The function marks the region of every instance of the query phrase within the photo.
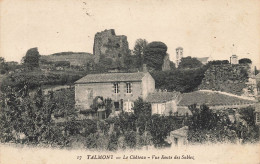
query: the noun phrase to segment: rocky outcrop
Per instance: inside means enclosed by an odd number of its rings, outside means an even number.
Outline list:
[[[167,53],[163,60],[162,71],[165,71],[170,70],[170,63],[169,54]]]
[[[245,88],[249,87],[248,86],[249,77],[250,73],[250,68],[248,65],[236,64],[238,65],[224,64],[222,65],[213,65],[205,72],[205,76],[202,81],[201,86],[200,84],[199,89],[203,89],[221,91],[231,93],[238,95],[243,95],[244,93]]]
[[[94,40],[93,52],[95,60],[95,63],[98,63],[101,57],[110,58],[111,58],[115,61],[119,61],[123,63],[123,57],[128,54],[130,53],[127,38],[126,36],[122,35],[119,36],[115,34],[115,30],[113,29],[109,29],[111,30],[105,30],[101,32],[96,33]]]

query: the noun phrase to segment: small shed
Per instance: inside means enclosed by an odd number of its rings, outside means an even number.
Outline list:
[[[167,138],[167,141],[173,145],[177,146],[180,145],[186,145],[188,142],[187,138],[188,134],[188,126],[185,126],[181,128],[170,132],[170,134]]]
[[[169,115],[171,112],[172,114],[177,112],[177,105],[179,101],[179,97],[180,93],[178,92],[155,92],[149,94],[146,100],[147,102],[151,103],[152,109],[152,114],[167,115]]]

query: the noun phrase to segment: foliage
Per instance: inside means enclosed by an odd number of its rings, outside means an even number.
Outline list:
[[[209,63],[207,64],[212,65],[216,65],[229,64],[229,61],[227,60],[212,60],[214,61],[209,61]]]
[[[21,68],[21,65],[17,65],[19,64],[16,62],[6,62],[4,58],[2,57],[0,57],[0,74],[4,74],[9,72],[11,71],[15,71],[17,69]]]
[[[198,59],[190,57],[189,55],[188,57],[184,57],[182,58],[180,63],[178,67],[180,69],[184,69],[188,68],[190,69],[194,68],[198,68],[202,66],[203,65]]]
[[[155,87],[158,89],[162,89],[162,90],[166,89],[168,91],[174,91],[187,92],[191,92],[197,89],[197,87],[201,84],[203,77],[204,79],[204,74],[207,69],[207,66],[203,66],[203,67],[196,69],[177,69],[169,71],[155,71],[151,72],[152,77],[155,79]]]
[[[145,47],[144,54],[144,63],[148,65],[147,66],[156,70],[161,70],[163,64],[163,60],[166,55],[167,47],[163,42],[151,42]]]
[[[100,58],[99,63],[95,65],[95,70],[99,71],[101,74],[101,72],[105,72],[109,69],[111,69],[111,68],[114,64],[114,62],[112,58],[109,58],[103,55],[101,55]]]
[[[235,122],[231,122],[228,116],[228,112],[224,110],[214,112],[204,105],[200,106],[200,108],[196,108],[196,104],[189,107],[193,114],[188,124],[189,128],[188,137],[189,142],[198,142],[202,143],[207,142],[228,142],[235,143],[239,139],[241,139],[243,143],[248,142],[255,142],[259,140],[259,131],[258,127],[254,123],[254,116],[253,111],[255,110],[251,107],[238,110],[241,116],[240,119],[236,117]]]
[[[243,58],[239,60],[239,64],[251,64],[252,63],[251,59],[247,58]]]
[[[128,131],[134,130],[136,129],[135,124],[135,119],[136,119],[135,115],[126,113],[120,113],[118,117],[115,120],[114,127],[115,125],[115,132],[118,134],[124,134]]]
[[[18,88],[22,88],[26,83],[28,87],[28,89],[35,89],[43,85],[58,85],[71,84],[73,83],[80,78],[84,76],[84,74],[83,73],[72,71],[74,72],[61,72],[63,73],[55,72],[51,72],[47,73],[47,74],[42,71],[38,70],[33,70],[35,71],[20,72],[16,72],[5,77],[2,82],[1,87],[1,91],[3,91],[9,86]]]
[[[145,39],[137,39],[135,43],[134,49],[133,51],[134,55],[138,56],[137,57],[136,62],[137,60],[136,65],[137,67],[141,67],[143,64],[144,56],[144,52],[146,47],[148,43]]]
[[[147,117],[151,115],[151,104],[146,102],[144,102],[144,101],[140,96],[134,103],[134,105],[133,110],[135,115],[138,116],[145,115]]]
[[[26,87],[19,92],[15,92],[14,89],[9,89],[4,98],[5,102],[3,105],[2,103],[3,109],[1,112],[1,129],[2,129],[0,137],[2,142],[7,142],[13,140],[19,141],[21,139],[29,141],[27,142],[37,143],[48,140],[51,134],[51,130],[50,126],[52,121],[51,116],[53,112],[54,108],[53,97],[49,96],[48,101],[46,101],[42,93],[42,89],[38,89],[34,97],[34,102],[27,94]],[[14,137],[18,134],[24,137]],[[5,136],[9,133],[9,137]]]
[[[138,126],[138,130],[139,134],[143,134],[147,129],[148,124],[151,117],[151,104],[143,101],[143,99],[139,97],[134,103],[134,105],[133,109],[134,113],[137,118],[136,123],[137,128]]]
[[[175,62],[174,64],[171,60],[170,63],[170,70],[175,70],[176,69]]]
[[[74,88],[70,88],[66,89],[62,89],[54,92],[50,91],[49,94],[52,94],[54,98],[53,97],[55,104],[55,109],[53,112],[55,117],[59,118],[57,117],[69,118],[76,117],[76,112],[77,112],[75,108],[75,102],[74,98],[75,96],[75,92]]]
[[[255,116],[255,111],[254,107],[250,106],[250,107],[240,109],[239,112],[239,113],[241,116],[241,118],[245,120],[249,126],[254,126],[255,124],[255,118],[254,120]]]
[[[175,130],[181,127],[181,126],[178,122],[176,118],[172,116],[168,116],[152,115],[151,119],[148,125],[148,129],[151,134],[153,143],[156,147],[160,147],[164,145],[165,143],[165,141],[164,141],[171,131]]]
[[[70,67],[70,62],[68,61],[58,61],[54,63],[55,67]]]
[[[82,120],[80,124],[81,124],[81,128],[83,128],[83,136],[90,136],[88,135],[93,134],[97,132],[97,121],[89,119],[84,119],[86,120]]]
[[[118,146],[118,140],[119,136],[114,132],[113,132],[110,137],[108,146],[108,150],[113,151],[117,150]]]
[[[124,136],[125,138],[126,146],[128,146],[130,148],[135,148],[136,146],[136,141],[137,133],[134,131],[127,131]]]
[[[97,143],[98,137],[99,139],[98,133],[94,133],[90,134],[88,137],[87,135],[86,142],[86,147],[90,149],[97,148]]]
[[[28,50],[24,58],[24,65],[30,69],[36,68],[39,67],[39,61],[40,55],[38,51],[38,48],[36,47],[34,48],[32,48]]]

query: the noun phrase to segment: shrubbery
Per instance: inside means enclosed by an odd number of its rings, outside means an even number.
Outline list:
[[[151,73],[151,74],[155,80],[155,84],[157,89],[160,89],[170,91],[190,92],[196,90],[201,83],[202,79],[204,78],[204,74],[207,69],[207,66],[203,66],[203,67],[196,69],[177,69],[169,71],[155,71]]]
[[[196,106],[191,106],[190,109],[193,115],[190,119],[188,124],[189,128],[188,137],[189,142],[194,143],[202,143],[209,142],[213,143],[222,142],[228,142],[235,143],[239,141],[240,139],[243,143],[259,141],[259,128],[255,125],[254,120],[254,107],[249,107],[239,110],[238,112],[241,116],[237,117],[233,123],[228,116],[228,112],[223,110],[224,111],[218,111],[212,112],[214,111],[210,109],[204,105],[199,108],[194,107]]]
[[[24,72],[14,73],[9,75],[3,79],[1,86],[1,91],[4,91],[9,86],[13,88],[22,88],[25,84],[30,89],[35,89],[38,87],[45,85],[59,85],[72,84],[77,80],[84,76],[83,74],[67,73],[66,72],[60,73],[49,73],[45,74],[45,73],[39,70],[35,70],[35,71],[28,72]]]

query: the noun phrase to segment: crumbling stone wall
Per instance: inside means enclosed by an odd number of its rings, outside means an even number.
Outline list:
[[[238,95],[242,95],[244,91],[243,90],[248,87],[247,86],[248,78],[250,74],[250,68],[247,64],[243,65],[241,64],[233,65],[229,64],[226,64],[222,65],[214,65],[210,66],[208,70],[204,73],[205,76],[199,88],[200,89],[214,90],[226,92],[231,93]]]
[[[124,56],[130,53],[128,42],[126,36],[122,35],[119,36],[115,34],[115,30],[113,29],[109,29],[111,30],[105,30],[101,32],[96,33],[94,40],[93,52],[95,59],[95,63],[98,63],[100,59],[100,57],[112,58],[115,61],[120,61],[122,65]]]

